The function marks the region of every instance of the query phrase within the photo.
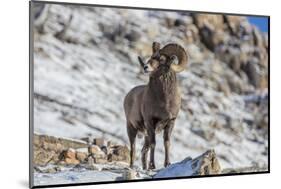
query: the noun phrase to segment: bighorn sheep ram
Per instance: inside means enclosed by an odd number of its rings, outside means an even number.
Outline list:
[[[188,57],[184,48],[177,44],[172,43],[160,48],[160,44],[156,42],[153,42],[152,47],[152,55],[148,61],[145,64],[140,57],[138,57],[139,61],[145,72],[149,73],[149,84],[138,86],[132,89],[126,96],[124,102],[124,107],[127,124],[127,129],[130,145],[130,166],[133,167],[135,156],[135,141],[137,133],[141,132],[145,134],[144,144],[142,150],[141,157],[143,169],[147,169],[147,154],[150,148],[150,156],[149,169],[155,169],[154,157],[155,145],[155,133],[163,129],[164,130],[163,139],[164,137],[165,156],[164,167],[168,166],[170,163],[169,156],[170,138],[181,104],[181,99],[179,87],[178,87],[176,74],[184,70],[187,64]],[[175,64],[175,56],[178,60],[179,63]]]

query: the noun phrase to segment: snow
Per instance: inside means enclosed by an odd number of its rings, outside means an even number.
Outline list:
[[[48,173],[44,174],[38,173],[34,173],[34,185],[38,186],[43,185],[68,184],[75,183],[100,182],[105,181],[113,181],[122,176],[122,174],[120,173],[115,173],[108,171],[102,171],[102,172],[97,170],[91,171],[93,170],[85,170],[83,171],[78,171],[80,172],[74,171],[64,171],[57,173],[52,174]]]
[[[193,170],[192,165],[192,161],[189,160],[191,159],[187,159],[181,162],[177,163],[171,165],[165,169],[159,171],[153,178],[163,178],[176,177],[187,176],[191,176],[197,168],[196,166]]]

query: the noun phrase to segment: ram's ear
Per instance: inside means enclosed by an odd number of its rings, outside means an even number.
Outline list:
[[[154,53],[160,50],[160,43],[156,42],[153,42],[152,45],[152,49],[153,53]]]
[[[140,56],[138,56],[138,60],[141,66],[144,67],[145,64]]]

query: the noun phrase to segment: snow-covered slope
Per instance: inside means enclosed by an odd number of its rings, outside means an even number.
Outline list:
[[[171,162],[179,161],[188,156],[196,157],[209,148],[215,150],[223,168],[229,167],[234,168],[249,166],[253,164],[267,164],[267,99],[266,86],[261,87],[255,86],[251,83],[252,73],[249,69],[236,69],[229,65],[234,57],[247,51],[246,58],[251,62],[257,59],[258,63],[254,64],[254,70],[258,70],[260,75],[267,78],[267,59],[266,52],[267,44],[265,37],[257,31],[244,18],[236,19],[227,19],[215,22],[207,16],[203,19],[209,22],[209,31],[200,26],[201,17],[187,13],[163,12],[106,8],[53,5],[43,7],[38,5],[34,31],[34,129],[37,133],[77,139],[89,136],[105,138],[120,143],[128,143],[123,106],[123,100],[128,91],[136,85],[148,83],[148,76],[141,74],[137,59],[138,54],[145,57],[151,56],[151,45],[154,40],[163,43],[176,42],[184,46],[191,57],[188,70],[178,75],[180,85],[182,89],[183,99],[182,107],[172,135]],[[164,158],[162,136],[158,135],[156,149],[157,167],[162,167]],[[240,24],[251,31],[240,37],[241,29],[231,34],[231,28],[226,26],[231,22],[235,26]],[[216,28],[210,36],[216,48],[208,47],[209,42],[204,41],[204,31],[210,32],[212,27]],[[140,151],[143,140],[137,138],[137,157],[140,157]],[[214,42],[217,35],[223,38],[223,43],[218,44]],[[253,52],[258,51],[264,52],[258,57],[254,57]],[[250,36],[249,42],[244,40],[245,36]],[[238,42],[240,50],[233,48]],[[223,55],[228,48],[228,56]],[[252,39],[255,33],[258,37]],[[218,35],[216,31],[223,32]],[[243,57],[239,57],[239,63]],[[141,164],[138,158],[137,163]]]

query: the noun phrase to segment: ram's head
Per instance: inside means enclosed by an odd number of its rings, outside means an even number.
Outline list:
[[[153,42],[152,47],[152,55],[146,63],[143,61],[141,57],[138,57],[139,62],[143,68],[145,73],[152,73],[159,69],[164,67],[172,70],[177,73],[182,71],[186,68],[187,64],[188,58],[187,54],[183,47],[177,44],[173,43],[168,44],[162,48],[160,48],[160,44],[157,42]],[[177,58],[177,64],[175,60],[175,59]]]

